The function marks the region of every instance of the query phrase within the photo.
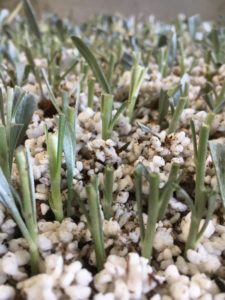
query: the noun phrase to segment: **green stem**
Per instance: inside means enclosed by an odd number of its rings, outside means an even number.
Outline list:
[[[51,193],[49,201],[51,208],[55,216],[56,220],[60,222],[63,220],[64,216],[63,210],[63,206],[61,194],[61,187],[60,183],[61,179],[60,176],[55,176],[55,178],[53,179],[51,179]]]
[[[93,108],[94,91],[95,82],[94,78],[89,78],[88,81],[88,107]]]
[[[112,117],[113,101],[113,96],[109,94],[103,94],[101,100],[101,109],[102,127],[102,139],[106,140],[110,138],[111,136],[110,124],[111,122]]]
[[[114,172],[114,168],[111,166],[107,166],[106,165],[105,170],[104,187],[103,194],[104,192],[103,205],[104,216],[106,220],[108,220],[112,217],[113,213],[112,210],[113,192],[113,186]]]
[[[159,201],[159,174],[157,173],[153,173],[149,175],[149,177],[150,189],[148,203],[148,219],[147,226],[144,239],[142,245],[142,255],[148,259],[151,260],[153,246],[153,242],[155,233],[155,229],[157,221]]]
[[[89,68],[88,64],[85,62],[83,62],[82,69],[81,75],[82,73],[83,75],[80,82],[80,90],[83,91],[83,89],[84,83],[86,79],[88,74]]]
[[[129,103],[128,107],[127,114],[131,122],[133,118],[134,107],[135,107],[139,92],[142,84],[144,80],[147,69],[139,65],[138,66],[139,56],[138,54],[137,57],[134,57],[134,61],[132,70],[130,87],[129,92]]]
[[[180,74],[181,78],[185,73],[185,68],[186,70],[184,60],[185,57],[184,54],[183,45],[180,39],[178,41],[178,45],[180,52],[180,58],[177,60],[179,60]]]
[[[112,77],[116,62],[116,57],[114,53],[113,52],[110,56],[109,66],[107,75],[107,79],[110,86],[112,85]]]
[[[129,99],[128,113],[127,114],[130,120],[131,122],[133,118],[133,113],[135,106],[136,102],[136,98],[137,97],[133,96],[130,98]]]
[[[194,123],[192,119],[190,124],[191,128],[192,134],[192,139],[194,151],[194,157],[195,165],[197,160],[198,154],[198,148],[196,136],[195,124]]]
[[[49,158],[49,167],[51,183],[51,193],[49,201],[51,207],[54,213],[57,220],[62,221],[64,216],[63,211],[63,206],[61,192],[61,166],[62,160],[63,142],[65,134],[65,126],[66,122],[65,115],[60,114],[59,118],[59,122],[58,126],[59,128],[58,133],[53,134],[51,133],[47,134],[47,150]]]
[[[206,168],[205,163],[207,155],[207,151],[209,132],[209,126],[205,124],[204,123],[201,127],[200,131],[199,140],[198,151],[198,155],[196,163],[196,174],[195,195],[195,202],[196,212],[197,218],[201,219],[203,212],[204,214],[205,199],[205,195],[204,191],[205,189],[204,184],[205,174],[205,170]]]
[[[187,240],[185,246],[185,255],[187,254],[187,250],[190,249],[195,249],[198,240],[197,238],[199,227],[200,221],[195,214],[194,210],[193,212],[192,210],[191,222],[189,231]]]
[[[187,103],[188,99],[189,98],[185,97],[180,99],[175,109],[170,125],[168,129],[167,133],[170,134],[176,131],[177,128],[179,123],[181,114],[183,111]]]
[[[196,171],[195,194],[195,201],[194,206],[192,210],[191,223],[188,238],[185,247],[185,254],[188,249],[194,249],[202,233],[204,228],[200,230],[200,235],[199,230],[201,220],[205,212],[208,193],[205,188],[204,182],[205,176],[205,172],[206,168],[205,163],[207,156],[208,139],[209,137],[210,127],[213,121],[214,117],[214,113],[209,113],[205,121],[201,127],[199,135],[199,141],[197,149],[197,155],[195,163],[196,163]],[[211,212],[213,207],[209,208]]]
[[[99,270],[103,269],[105,261],[106,261],[106,256],[104,246],[104,241],[102,225],[100,211],[99,195],[98,191],[98,187],[97,178],[94,176],[91,181],[91,184],[87,185],[86,189],[89,207],[90,220],[91,226],[90,230],[92,234],[92,236],[94,243],[96,258],[97,266],[98,270]]]
[[[10,182],[11,174],[11,160],[9,157],[9,150],[7,138],[6,133],[6,127],[3,127],[1,124],[0,126],[0,138],[1,142],[0,153],[0,166],[8,182]]]
[[[22,201],[22,212],[28,229],[30,234],[33,241],[36,242],[37,238],[37,230],[36,215],[33,214],[32,201],[31,188],[31,184],[29,179],[27,162],[24,151],[20,149],[16,152],[16,160],[20,177],[23,198]]]
[[[175,163],[173,163],[170,172],[169,177],[167,182],[163,188],[162,192],[160,195],[160,206],[158,216],[158,220],[160,220],[164,217],[170,198],[171,198],[176,187],[177,178],[179,170],[179,164]]]
[[[134,176],[135,194],[136,201],[137,205],[137,210],[140,227],[141,243],[144,239],[145,235],[145,231],[143,218],[142,213],[142,166],[140,165],[138,165],[135,170]]]
[[[169,52],[168,47],[162,47],[161,49],[160,47],[159,57],[158,55],[159,59],[158,57],[159,65],[159,69],[161,74],[163,78],[166,76],[168,68],[168,58]]]
[[[67,171],[67,180],[68,194],[66,206],[66,211],[67,217],[71,217],[72,213],[73,213],[72,206],[74,194],[73,187],[73,173],[68,170]]]
[[[37,241],[35,242],[29,243],[29,248],[31,257],[30,261],[31,265],[31,271],[32,275],[34,275],[38,273],[39,269],[39,265],[40,257],[37,245]]]

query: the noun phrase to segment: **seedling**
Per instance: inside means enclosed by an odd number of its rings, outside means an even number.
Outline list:
[[[34,111],[36,107],[36,103],[34,95],[22,91],[18,88],[13,89],[8,87],[6,99],[3,98],[2,90],[0,88],[0,115],[1,119],[0,130],[0,138],[1,142],[0,153],[0,166],[6,178],[10,181],[10,177],[11,173],[12,163],[15,150],[22,142],[24,138],[26,130],[31,119]]]
[[[85,208],[84,212],[86,216],[89,228],[91,232],[94,243],[96,258],[97,266],[98,270],[99,270],[103,269],[105,261],[106,261],[106,255],[104,247],[104,239],[102,225],[100,209],[99,191],[98,186],[98,181],[96,176],[92,176],[90,184],[87,185],[86,188],[87,197],[88,201],[88,205],[89,209],[88,210]]]
[[[37,235],[38,233],[36,217],[37,218],[36,210],[34,182],[32,171],[32,167],[30,157],[30,153],[28,147],[25,147],[25,151],[21,148],[17,150],[16,155],[16,160],[18,168],[19,175],[21,187],[21,191],[22,197],[20,197],[14,189],[6,178],[1,168],[0,171],[0,201],[10,212],[12,216],[16,222],[20,230],[27,242],[29,246],[31,258],[31,268],[32,274],[36,274],[39,269],[39,262],[40,260],[37,243]],[[19,205],[20,211],[17,206],[17,205]]]
[[[196,34],[201,22],[200,16],[197,13],[196,15],[190,16],[188,19],[188,28],[191,36],[194,41],[196,38]]]
[[[162,26],[158,28],[159,33],[158,42],[158,49],[156,49],[156,59],[158,63],[160,72],[162,77],[164,77],[168,75],[168,68],[173,66],[176,60],[177,54],[177,38],[176,27],[174,26],[166,27],[168,26]]]
[[[167,127],[168,127],[168,121],[166,120],[166,116],[169,110],[170,104],[168,93],[168,92],[162,89],[161,89],[159,97],[158,112],[158,121],[161,130]]]
[[[48,62],[48,69],[47,67],[48,76],[49,80],[52,85],[54,89],[58,89],[59,85],[60,87],[60,82],[65,79],[65,78],[74,68],[78,62],[78,60],[77,59],[73,59],[69,65],[65,66],[63,66],[59,65],[59,62],[56,63],[58,56],[61,56],[61,52],[60,54],[58,49],[54,53],[53,49],[50,54],[46,53],[43,54],[46,58]],[[29,42],[29,46],[23,46],[22,48],[26,56],[29,65],[25,67],[32,69],[31,70],[35,77],[39,87],[41,93],[42,99],[45,99],[46,97],[43,90],[42,83],[41,72],[43,76],[43,68],[41,71],[40,69],[36,64],[34,59],[34,55],[31,49],[33,49],[32,48]]]
[[[191,124],[193,140],[194,148],[194,159],[196,167],[195,197],[195,202],[185,193],[181,189],[181,193],[184,197],[192,212],[190,229],[185,247],[185,253],[189,249],[195,249],[198,242],[202,236],[212,216],[214,210],[215,198],[215,194],[211,191],[206,188],[204,183],[206,166],[205,165],[207,154],[208,141],[210,129],[214,116],[211,112],[210,112],[205,120],[200,129],[198,146],[197,142],[194,124],[193,121]],[[204,224],[200,227],[200,222],[206,213],[206,218]]]
[[[209,82],[206,88],[207,92],[203,97],[206,103],[212,112],[216,113],[216,114],[221,112],[225,105],[225,83],[222,87],[219,93],[218,94],[214,88],[213,87]]]
[[[183,43],[181,37],[178,41],[178,47],[180,55],[178,55],[177,59],[179,64],[180,70],[180,74],[182,77],[185,73],[189,74],[196,65],[197,61],[195,57],[193,57],[193,60],[191,64],[187,69],[187,66],[185,64],[185,59],[184,48]]]
[[[225,50],[224,52],[225,40],[225,30],[222,26],[219,28],[215,25],[213,25],[210,33],[206,36],[205,41],[207,48],[211,49],[211,59],[215,66],[217,67],[224,63],[224,58]]]
[[[220,142],[215,140],[211,140],[210,142],[209,140],[209,146],[213,162],[215,167],[217,178],[221,196],[224,209],[225,209],[225,160],[224,162],[225,156],[225,145],[220,143]]]
[[[71,216],[72,210],[73,188],[73,177],[75,164],[76,148],[76,126],[79,103],[80,95],[80,89],[78,84],[76,87],[76,103],[75,108],[69,107],[69,98],[68,94],[64,92],[62,95],[63,101],[63,109],[60,108],[50,85],[48,81],[47,76],[44,70],[42,68],[42,74],[44,79],[47,86],[51,101],[57,111],[62,117],[64,119],[65,117],[65,127],[63,141],[63,147],[67,169],[67,182],[68,188],[67,211],[67,216]]]
[[[140,225],[141,241],[142,255],[148,259],[151,260],[152,255],[153,243],[155,232],[156,225],[157,221],[161,220],[165,215],[168,204],[171,197],[177,186],[178,180],[179,164],[173,163],[171,168],[168,180],[161,190],[159,187],[160,180],[159,179],[159,174],[154,172],[150,174],[145,167],[140,164],[136,167],[134,177],[135,175],[135,193],[137,205],[138,217]],[[144,223],[142,213],[143,213],[142,202],[142,177],[145,176],[149,184],[148,205],[148,217],[147,226],[145,230]]]
[[[86,186],[86,190],[88,202],[88,209],[78,195],[77,196],[79,206],[82,212],[86,217],[88,224],[89,229],[91,232],[93,238],[96,257],[98,271],[103,268],[106,258],[104,246],[104,239],[102,227],[101,212],[101,208],[99,192],[100,188],[99,186],[97,177],[95,175],[91,177],[90,183]],[[112,217],[113,213],[112,209],[113,193],[113,186],[114,168],[108,164],[105,168],[103,185],[101,189],[103,193],[102,206],[104,218],[108,220]]]
[[[168,112],[169,108],[171,109],[172,117],[172,118],[169,124],[167,131],[168,134],[174,133],[177,129],[179,125],[179,123],[180,117],[183,111],[187,104],[188,100],[188,92],[189,88],[187,80],[186,75],[184,75],[181,80],[181,84],[172,89],[168,91],[161,90],[159,100],[159,110],[158,121],[161,128],[161,129],[165,128],[168,124],[168,123],[165,118]]]
[[[74,67],[77,63],[77,60],[73,60],[72,63],[63,70],[62,74],[59,72],[64,68],[60,64],[62,52],[62,48],[60,44],[54,39],[50,39],[50,45],[45,45],[44,35],[42,33],[39,27],[35,11],[30,1],[31,0],[22,0],[25,14],[28,22],[30,31],[31,31],[39,43],[37,44],[40,48],[42,56],[46,58],[48,63],[48,76],[50,81],[54,88],[58,87],[60,83],[65,77]],[[25,53],[30,66],[35,77],[38,83],[43,99],[45,99],[45,95],[44,95],[41,83],[40,71],[36,65],[34,61],[34,57],[38,57],[33,53],[32,47],[30,41],[30,36],[27,36],[25,46],[22,47]]]
[[[61,165],[62,161],[63,143],[64,136],[65,130],[65,124],[66,120],[64,115],[60,115],[59,118],[58,133],[46,133],[47,145],[47,150],[49,158],[49,167],[51,183],[51,187],[49,199],[49,203],[52,210],[57,220],[61,222],[64,218],[63,205],[61,193]]]
[[[39,87],[41,93],[42,99],[45,99],[44,91],[43,91],[41,78],[40,73],[40,71],[36,65],[34,59],[33,54],[30,47],[23,46],[23,49],[25,53],[27,60],[32,71],[35,77]]]
[[[4,55],[7,60],[13,68],[12,70],[10,67],[2,67],[8,74],[11,80],[14,84],[15,85],[21,86],[27,79],[29,74],[30,69],[29,66],[22,63],[20,61],[19,53],[12,41],[8,41],[6,45],[4,52]],[[1,80],[2,78],[4,83],[5,81],[3,75],[1,75]]]
[[[63,144],[63,148],[67,169],[67,182],[68,187],[67,210],[67,216],[71,216],[73,212],[72,209],[72,204],[74,197],[73,181],[75,161],[76,159],[76,129],[78,110],[80,100],[80,94],[79,83],[76,87],[76,103],[75,108],[69,107],[69,98],[67,93],[63,93],[63,100],[64,106],[63,110],[65,115],[66,120],[64,136]]]
[[[147,70],[147,69],[139,65],[139,55],[135,55],[133,61],[133,66],[131,72],[131,80],[129,92],[129,98],[128,111],[127,113],[130,120],[131,122],[133,118],[133,114],[135,106],[140,89],[145,77]]]
[[[180,118],[181,115],[183,111],[187,104],[188,100],[188,85],[189,84],[185,83],[184,91],[183,91],[182,95],[179,100],[177,104],[173,113],[171,121],[169,127],[167,131],[168,134],[175,132],[179,124]]]
[[[115,115],[113,116],[112,112],[113,108],[113,95],[107,94],[103,94],[101,98],[101,108],[102,128],[102,139],[106,140],[110,138],[114,127],[119,117],[127,107],[128,103],[127,101],[124,102],[117,111]]]

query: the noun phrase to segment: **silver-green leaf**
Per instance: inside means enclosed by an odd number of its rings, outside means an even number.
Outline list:
[[[225,208],[225,144],[223,144],[215,140],[211,140],[213,141],[209,141],[209,146],[213,162],[215,167],[218,183],[222,199],[224,208]]]

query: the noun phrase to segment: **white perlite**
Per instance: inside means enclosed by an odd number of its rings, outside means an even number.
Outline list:
[[[156,287],[158,283],[162,283],[164,280],[164,278],[153,274],[152,269],[148,263],[148,260],[142,257],[135,253],[129,253],[127,259],[112,255],[108,257],[103,270],[96,275],[94,279],[94,285],[98,292],[99,290],[99,300],[104,295],[108,293],[113,293],[116,299],[141,299],[143,295],[147,293]]]
[[[0,300],[13,300],[15,296],[15,289],[12,287],[8,285],[0,285]]]
[[[17,285],[18,288],[23,290],[26,294],[26,299],[29,300],[56,300],[57,298],[53,290],[54,280],[51,275],[43,274],[39,274],[39,275],[31,277],[25,281],[21,282]]]
[[[189,249],[187,252],[187,257],[189,261],[198,266],[198,269],[202,272],[210,273],[214,273],[218,270],[221,265],[221,263],[219,257],[216,256],[208,253],[202,245],[199,245],[198,249],[196,251]]]
[[[11,252],[7,252],[2,258],[0,261],[2,272],[9,276],[11,276],[17,281],[23,280],[23,279],[27,277],[27,274],[24,272],[20,271],[18,261],[16,254]]]
[[[18,284],[17,287],[23,291],[26,295],[28,300],[54,300],[59,299],[63,289],[65,294],[69,296],[69,299],[78,300],[83,300],[88,299],[91,294],[91,289],[89,286],[92,281],[92,275],[87,269],[82,269],[82,265],[79,261],[75,261],[65,266],[62,255],[53,254],[48,256],[45,261],[45,274],[41,274],[32,277]]]
[[[153,245],[156,250],[160,252],[164,250],[164,249],[168,247],[172,247],[173,245],[173,238],[171,234],[171,230],[169,229],[162,228],[162,229],[157,230],[154,238],[154,242]]]

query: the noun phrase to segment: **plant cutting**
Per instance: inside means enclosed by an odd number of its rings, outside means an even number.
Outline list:
[[[187,241],[185,247],[185,253],[189,249],[195,249],[198,242],[202,236],[212,216],[214,210],[215,204],[215,195],[212,191],[207,189],[204,182],[205,174],[205,164],[207,152],[209,134],[211,125],[213,121],[214,115],[210,112],[202,125],[200,129],[199,136],[199,141],[197,145],[197,143],[194,123],[192,121],[192,130],[194,149],[194,159],[196,167],[195,197],[195,201],[191,200],[191,198],[184,192],[184,197],[190,207],[192,213],[191,218],[191,222],[188,236]],[[206,218],[202,226],[200,228],[200,223],[206,212]]]
[[[99,194],[98,181],[96,176],[93,176],[90,181],[90,182],[86,187],[86,191],[88,202],[88,209],[85,208],[85,206],[81,205],[87,219],[89,229],[91,232],[94,244],[96,259],[97,266],[98,270],[104,269],[103,268],[104,264],[106,260],[106,255],[104,247],[104,239],[102,227],[102,222],[100,210],[100,203]]]
[[[175,164],[172,165],[168,179],[165,185],[160,190],[159,185],[160,181],[158,173],[153,172],[149,173],[143,165],[139,164],[135,170],[135,194],[137,205],[139,224],[140,222],[141,241],[142,255],[151,261],[152,256],[153,242],[155,233],[156,223],[164,217],[166,212],[167,207],[170,199],[178,184],[178,177],[179,165]],[[142,187],[142,177],[145,176],[149,184],[149,191],[147,203],[148,207],[148,219],[146,228],[144,227],[143,214]]]
[[[137,53],[136,57],[134,54],[133,62],[133,66],[131,72],[131,79],[129,93],[129,100],[128,111],[127,113],[130,120],[131,122],[133,118],[133,113],[136,102],[139,92],[140,89],[145,77],[147,70],[147,69],[139,65],[139,56]]]
[[[127,101],[123,103],[117,111],[113,117],[113,95],[107,94],[103,94],[101,98],[101,108],[102,128],[102,139],[106,140],[110,138],[111,138],[112,132],[115,125],[119,117],[127,107],[128,103]]]
[[[26,240],[28,244],[31,256],[30,261],[31,267],[31,271],[33,275],[39,271],[39,267],[40,259],[37,244],[37,238],[38,230],[36,217],[37,219],[36,209],[35,194],[34,181],[31,167],[32,169],[29,148],[25,146],[25,150],[21,148],[17,150],[16,155],[16,159],[21,182],[20,181],[21,191],[21,198],[11,184],[6,178],[4,174],[0,168],[0,202],[9,210],[17,224],[22,234]],[[18,209],[17,204],[19,207]]]
[[[225,207],[225,180],[224,167],[225,147],[220,141],[215,140],[211,140],[210,142],[209,140],[209,146],[213,162],[215,167],[218,183],[221,196],[223,204],[224,209]]]
[[[63,143],[65,128],[65,116],[60,114],[59,118],[58,133],[50,133],[46,132],[47,148],[49,159],[49,168],[51,183],[51,188],[49,198],[49,203],[52,210],[55,216],[56,220],[62,221],[64,217],[63,206],[61,191],[61,165],[62,161]]]
[[[63,149],[66,163],[67,167],[67,183],[68,187],[67,210],[67,216],[71,216],[72,210],[72,203],[74,194],[73,191],[73,177],[75,164],[76,148],[76,128],[78,111],[79,105],[80,91],[80,87],[78,84],[76,87],[76,103],[75,108],[69,107],[69,97],[68,93],[64,92],[62,94],[63,104],[63,108],[60,108],[58,104],[45,72],[42,68],[42,74],[48,89],[51,101],[57,112],[61,115],[62,121],[62,134],[60,138],[64,139],[63,140]]]
[[[170,134],[175,132],[179,124],[180,117],[183,111],[187,105],[188,99],[188,90],[189,92],[188,78],[189,78],[187,74],[185,74],[182,78],[180,84],[172,88],[168,91],[161,89],[159,99],[158,112],[159,110],[158,117],[158,121],[161,128],[163,129],[168,126],[167,130],[167,134]],[[170,107],[170,109],[172,114],[172,118],[169,124],[166,120],[166,116],[169,110]]]
[[[204,99],[206,103],[212,112],[217,113],[221,112],[225,104],[225,83],[222,87],[220,91],[221,92],[216,92],[213,86],[209,81],[206,88],[206,94],[204,95]]]
[[[26,130],[31,119],[34,111],[36,107],[36,103],[35,96],[29,93],[24,93],[21,89],[17,88],[14,89],[9,87],[8,86],[7,93],[5,100],[1,88],[0,91],[0,111],[1,115],[0,136],[1,143],[0,152],[0,166],[4,174],[8,180],[10,180],[13,158],[16,149],[23,141],[25,134]]]
[[[186,83],[184,87],[184,90],[179,100],[174,109],[172,119],[169,125],[169,127],[167,131],[168,134],[175,132],[177,128],[179,123],[180,117],[183,111],[187,104],[188,98],[188,84]]]

